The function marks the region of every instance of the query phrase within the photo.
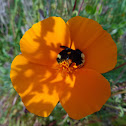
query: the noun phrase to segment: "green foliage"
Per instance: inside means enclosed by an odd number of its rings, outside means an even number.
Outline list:
[[[107,73],[103,74],[108,80],[111,84],[112,94],[111,98],[110,98],[100,111],[94,114],[90,115],[83,119],[79,121],[69,118],[66,114],[65,110],[58,104],[49,117],[45,118],[39,117],[33,114],[29,113],[24,114],[23,105],[20,98],[13,88],[10,79],[9,74],[10,76],[10,71],[11,63],[15,56],[19,54],[20,50],[19,43],[22,36],[33,24],[48,17],[53,16],[60,16],[66,21],[72,17],[79,15],[85,17],[95,20],[101,24],[103,28],[109,32],[117,45],[118,51],[118,57],[117,66],[122,65],[120,64],[126,63],[125,44],[126,46],[126,0],[83,0],[77,0],[75,8],[73,9],[75,2],[75,0],[30,0],[29,1],[25,0],[1,0],[0,3],[0,107],[0,125],[19,126],[44,125],[48,125],[52,123],[52,125],[61,125],[65,126],[74,125],[87,125],[91,126],[112,125],[118,126],[118,125],[122,126],[126,124],[126,102],[125,104],[126,98],[126,65],[119,68],[111,71]]]
[[[87,5],[85,9],[88,14],[94,14],[96,10],[96,7],[93,7],[89,5]]]

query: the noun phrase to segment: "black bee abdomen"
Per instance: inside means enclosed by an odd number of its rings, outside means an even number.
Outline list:
[[[69,48],[62,46],[62,48],[66,48],[60,52],[57,57],[57,62],[60,63],[65,60],[67,60],[71,59],[72,62],[76,63],[77,66],[83,64],[84,60],[84,58],[82,54],[83,54],[79,49],[73,50]]]

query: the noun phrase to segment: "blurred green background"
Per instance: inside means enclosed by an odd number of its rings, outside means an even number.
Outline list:
[[[67,126],[71,125],[78,126],[126,126],[126,0],[0,0],[0,126],[60,126],[60,125]],[[66,21],[72,17],[76,16],[78,15],[92,19],[100,23],[104,29],[108,31],[111,35],[117,45],[118,51],[118,59],[117,64],[115,69],[103,75],[108,79],[111,84],[112,95],[105,105],[102,108],[99,112],[95,113],[84,118],[80,120],[74,120],[70,118],[59,103],[57,105],[50,116],[46,118],[40,117],[37,116],[28,112],[23,105],[19,96],[13,88],[9,76],[11,63],[15,56],[20,53],[19,41],[23,34],[35,23],[48,17],[53,16],[60,16]]]

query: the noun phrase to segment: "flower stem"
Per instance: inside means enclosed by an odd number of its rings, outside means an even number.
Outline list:
[[[77,2],[77,0],[75,0],[74,6],[72,10],[73,12],[75,10]]]
[[[124,63],[114,68],[113,70],[119,69],[119,68],[124,66],[125,64],[126,66],[126,63]]]
[[[68,117],[68,113],[63,120],[63,121],[59,123],[59,125],[63,125],[67,120],[69,116]]]
[[[119,107],[107,104],[104,104],[105,106],[113,109],[120,110],[120,108]],[[126,112],[126,109],[123,108],[123,111]]]
[[[126,90],[122,90],[124,91],[117,92],[111,95],[112,96],[114,96],[120,94],[126,93]]]
[[[78,13],[78,17],[79,15],[81,10],[84,3],[84,0],[82,0],[82,2],[79,9]]]

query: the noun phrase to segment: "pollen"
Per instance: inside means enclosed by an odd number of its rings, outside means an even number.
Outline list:
[[[64,73],[67,74],[74,73],[72,72],[76,69],[73,67],[73,65],[70,59],[69,60],[65,60],[58,64],[58,68],[59,72],[63,73],[64,75]]]
[[[78,66],[77,67],[76,63],[71,63],[73,62],[69,59],[70,60],[65,60],[58,64],[58,72],[62,73],[63,76],[66,75],[74,73],[76,70],[77,72]]]

